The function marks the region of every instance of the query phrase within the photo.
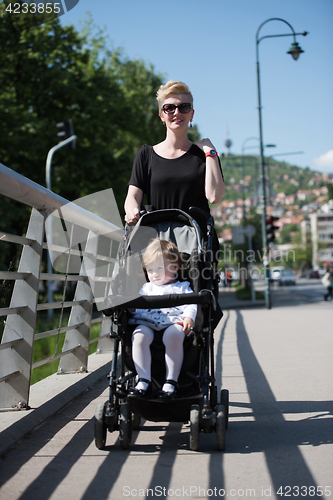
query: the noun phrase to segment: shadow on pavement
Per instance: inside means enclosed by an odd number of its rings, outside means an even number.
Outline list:
[[[332,420],[327,418],[313,418],[306,416],[303,420],[286,421],[282,413],[296,413],[300,414],[318,410],[328,415],[333,409],[333,404],[327,401],[321,402],[277,402],[262,369],[252,349],[241,312],[236,310],[237,318],[237,345],[250,399],[250,404],[243,407],[251,406],[255,421],[247,421],[231,423],[228,432],[228,446],[227,453],[249,453],[264,452],[267,466],[275,491],[281,486],[291,486],[295,485],[310,486],[316,486],[315,480],[298,446],[305,444],[315,446],[325,443],[332,442],[331,426]],[[316,494],[310,498],[317,498]]]

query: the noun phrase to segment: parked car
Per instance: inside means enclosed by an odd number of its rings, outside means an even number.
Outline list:
[[[280,286],[285,285],[295,285],[296,283],[296,274],[294,270],[287,269],[281,271],[281,276],[279,280],[279,284]]]
[[[318,270],[310,269],[312,270],[309,270],[307,277],[313,279],[318,279],[320,278],[320,274],[319,274]]]

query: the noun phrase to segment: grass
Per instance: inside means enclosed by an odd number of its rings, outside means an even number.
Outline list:
[[[251,289],[247,289],[239,283],[235,281],[234,286],[238,300],[251,300],[252,298],[251,293]],[[265,298],[263,293],[259,291],[255,291],[255,299],[258,300],[264,300],[264,298]]]
[[[58,353],[61,353],[65,338],[65,333],[37,340],[34,341],[33,352],[33,357],[32,364],[52,356]],[[54,313],[54,317],[52,321],[48,319],[46,311],[38,312],[35,330],[35,334],[67,326],[69,318],[69,312],[65,312],[62,318],[61,325],[59,325],[60,319],[60,312],[55,310]],[[31,375],[31,385],[57,372],[60,360],[58,359],[33,369]],[[92,325],[90,335],[90,341],[98,337],[100,332],[101,323]],[[89,355],[95,352],[97,348],[97,341],[89,346]],[[0,324],[0,340],[1,340],[3,333],[5,321],[1,319]],[[62,301],[62,296],[55,296],[55,301]],[[0,303],[1,307],[8,307],[8,304]],[[0,291],[3,291],[3,287],[0,282]],[[39,303],[43,298],[41,295]]]
[[[36,340],[35,339],[33,351],[33,363],[37,362],[61,352],[64,342],[66,333],[62,333],[62,334],[42,339]],[[59,364],[59,359],[57,359],[39,367],[33,369],[31,376],[31,385],[57,372]],[[56,314],[52,323],[45,315],[37,319],[35,333],[39,333],[45,331],[59,328],[59,314]],[[101,324],[100,323],[92,325],[90,335],[90,340],[97,338],[99,335]],[[97,342],[89,345],[89,355],[95,352],[97,348]],[[68,324],[69,314],[65,314],[63,318],[61,326],[65,326]]]

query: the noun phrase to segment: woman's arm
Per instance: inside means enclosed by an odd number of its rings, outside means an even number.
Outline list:
[[[210,203],[215,204],[220,202],[224,194],[224,183],[220,166],[218,157],[206,157],[206,168],[205,187],[205,191],[206,197]],[[206,153],[215,148],[209,139],[201,139],[203,140],[193,143],[195,144]]]
[[[125,221],[130,225],[135,225],[138,221],[140,217],[140,213],[141,205],[143,197],[143,191],[139,188],[130,184],[124,206],[125,210]]]

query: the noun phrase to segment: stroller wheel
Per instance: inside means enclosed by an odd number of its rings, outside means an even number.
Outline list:
[[[97,405],[95,412],[94,426],[95,444],[98,449],[102,450],[105,448],[106,440],[106,436],[107,430],[105,420],[105,404],[101,403]]]
[[[219,404],[216,411],[217,412],[216,417],[216,429],[217,445],[217,449],[221,451],[225,451],[225,413],[224,406]]]
[[[190,449],[193,451],[197,451],[199,447],[199,443],[200,423],[200,409],[199,405],[193,405],[191,406],[190,415]]]
[[[122,403],[120,406],[119,416],[120,420],[119,425],[119,436],[120,442],[122,449],[128,449],[131,442],[132,426],[131,418],[131,414],[128,403]]]
[[[225,413],[225,427],[227,430],[228,426],[229,410],[229,391],[226,389],[222,389],[221,392],[221,405],[225,406],[224,407]]]
[[[131,420],[132,418],[132,429],[137,430],[139,430],[141,422],[141,418],[137,415],[138,414],[132,413]]]

